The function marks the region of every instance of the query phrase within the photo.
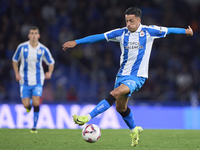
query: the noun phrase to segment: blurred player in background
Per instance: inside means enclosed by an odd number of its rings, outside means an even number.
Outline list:
[[[120,68],[117,74],[116,79],[114,90],[110,92],[107,98],[101,101],[90,113],[85,116],[81,116],[75,115],[73,117],[75,123],[81,125],[85,124],[91,119],[101,113],[105,111],[112,106],[115,101],[116,104],[116,109],[121,115],[123,119],[131,131],[132,142],[131,146],[135,146],[138,145],[139,139],[139,134],[143,131],[142,127],[136,125],[134,120],[133,115],[130,109],[127,105],[129,98],[133,92],[138,90],[141,88],[148,76],[149,59],[154,39],[164,37],[168,34],[185,34],[191,36],[193,35],[193,31],[190,26],[186,29],[180,28],[170,28],[155,26],[154,25],[150,26],[142,25],[141,20],[142,13],[140,9],[136,7],[132,7],[125,10],[125,15],[126,27],[117,29],[107,32],[103,34],[92,35],[84,38],[73,41],[69,41],[63,44],[63,51],[67,50],[68,48],[72,48],[78,44],[87,43],[92,43],[103,40],[119,42],[121,50],[120,64]]]
[[[27,113],[31,110],[33,104],[34,110],[34,116],[33,123],[34,123],[33,127],[30,132],[33,133],[37,133],[37,131],[36,126],[38,121],[39,111],[40,98],[42,94],[44,79],[50,79],[53,71],[54,69],[54,60],[48,48],[46,47],[38,41],[40,37],[39,29],[38,28],[33,26],[34,27],[30,28],[28,36],[29,39],[30,40],[20,44],[17,48],[12,60],[13,62],[13,66],[17,82],[18,81],[19,81],[20,87],[20,93],[23,105],[26,109]],[[42,68],[42,63],[43,59],[48,66],[48,72],[44,73],[43,66]],[[20,67],[18,70],[18,62],[21,61],[20,63]],[[32,104],[31,106],[30,99],[32,99]]]

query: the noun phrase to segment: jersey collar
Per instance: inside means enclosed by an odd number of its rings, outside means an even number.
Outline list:
[[[39,49],[40,47],[40,42],[38,40],[38,44],[37,47],[34,48],[35,49]],[[28,43],[29,47],[33,48],[31,45],[30,44],[30,40]]]
[[[140,32],[142,28],[142,25],[141,22],[138,28],[135,32]]]

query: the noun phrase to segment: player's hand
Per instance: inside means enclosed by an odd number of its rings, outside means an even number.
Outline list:
[[[65,42],[62,46],[64,51],[65,51],[69,48],[72,48],[76,46],[77,45],[76,41],[67,41],[69,42]]]
[[[186,30],[186,34],[189,36],[193,36],[193,31],[191,27],[189,25],[188,28]]]
[[[16,74],[16,81],[22,80],[21,79],[21,78],[20,74]]]
[[[45,74],[45,79],[50,79],[52,74],[53,73],[47,72]]]

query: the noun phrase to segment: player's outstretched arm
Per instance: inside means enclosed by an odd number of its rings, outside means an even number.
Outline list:
[[[189,25],[187,29],[185,29],[185,33],[189,36],[193,36],[193,31],[191,27]]]
[[[105,34],[98,34],[94,35],[88,36],[87,37],[80,39],[78,39],[74,41],[69,41],[64,43],[63,46],[62,45],[64,51],[65,51],[69,48],[72,48],[79,44],[88,43],[93,43],[99,41],[106,40],[105,36],[103,35]]]
[[[70,41],[66,42],[62,45],[64,51],[66,51],[68,48],[72,48],[76,46],[77,44],[75,40],[74,41]]]
[[[189,36],[193,36],[193,31],[191,27],[189,25],[187,29],[181,28],[176,28],[172,27],[168,28],[168,30],[167,34],[185,34]]]

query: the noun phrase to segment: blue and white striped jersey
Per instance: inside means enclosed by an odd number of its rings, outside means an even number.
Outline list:
[[[42,65],[42,61],[44,60],[47,65],[52,64],[54,64],[54,60],[49,50],[49,49],[39,42],[38,46],[34,48],[30,45],[29,41],[26,42],[22,43],[17,47],[17,48],[12,60],[15,62],[19,62],[21,60],[19,72],[21,77],[21,79],[19,82],[20,84],[29,85],[29,86],[38,84],[43,85],[45,76],[44,75],[44,71]]]
[[[128,31],[127,27],[117,29],[104,33],[104,35],[107,41],[112,41],[121,43],[120,44],[121,51],[120,62],[120,68],[118,72],[117,76],[126,75],[131,75],[135,76],[148,78],[148,74],[149,60],[152,47],[154,39],[164,37],[166,36],[168,29],[165,27],[152,26],[148,26],[140,24],[139,28],[134,32],[132,32]]]

